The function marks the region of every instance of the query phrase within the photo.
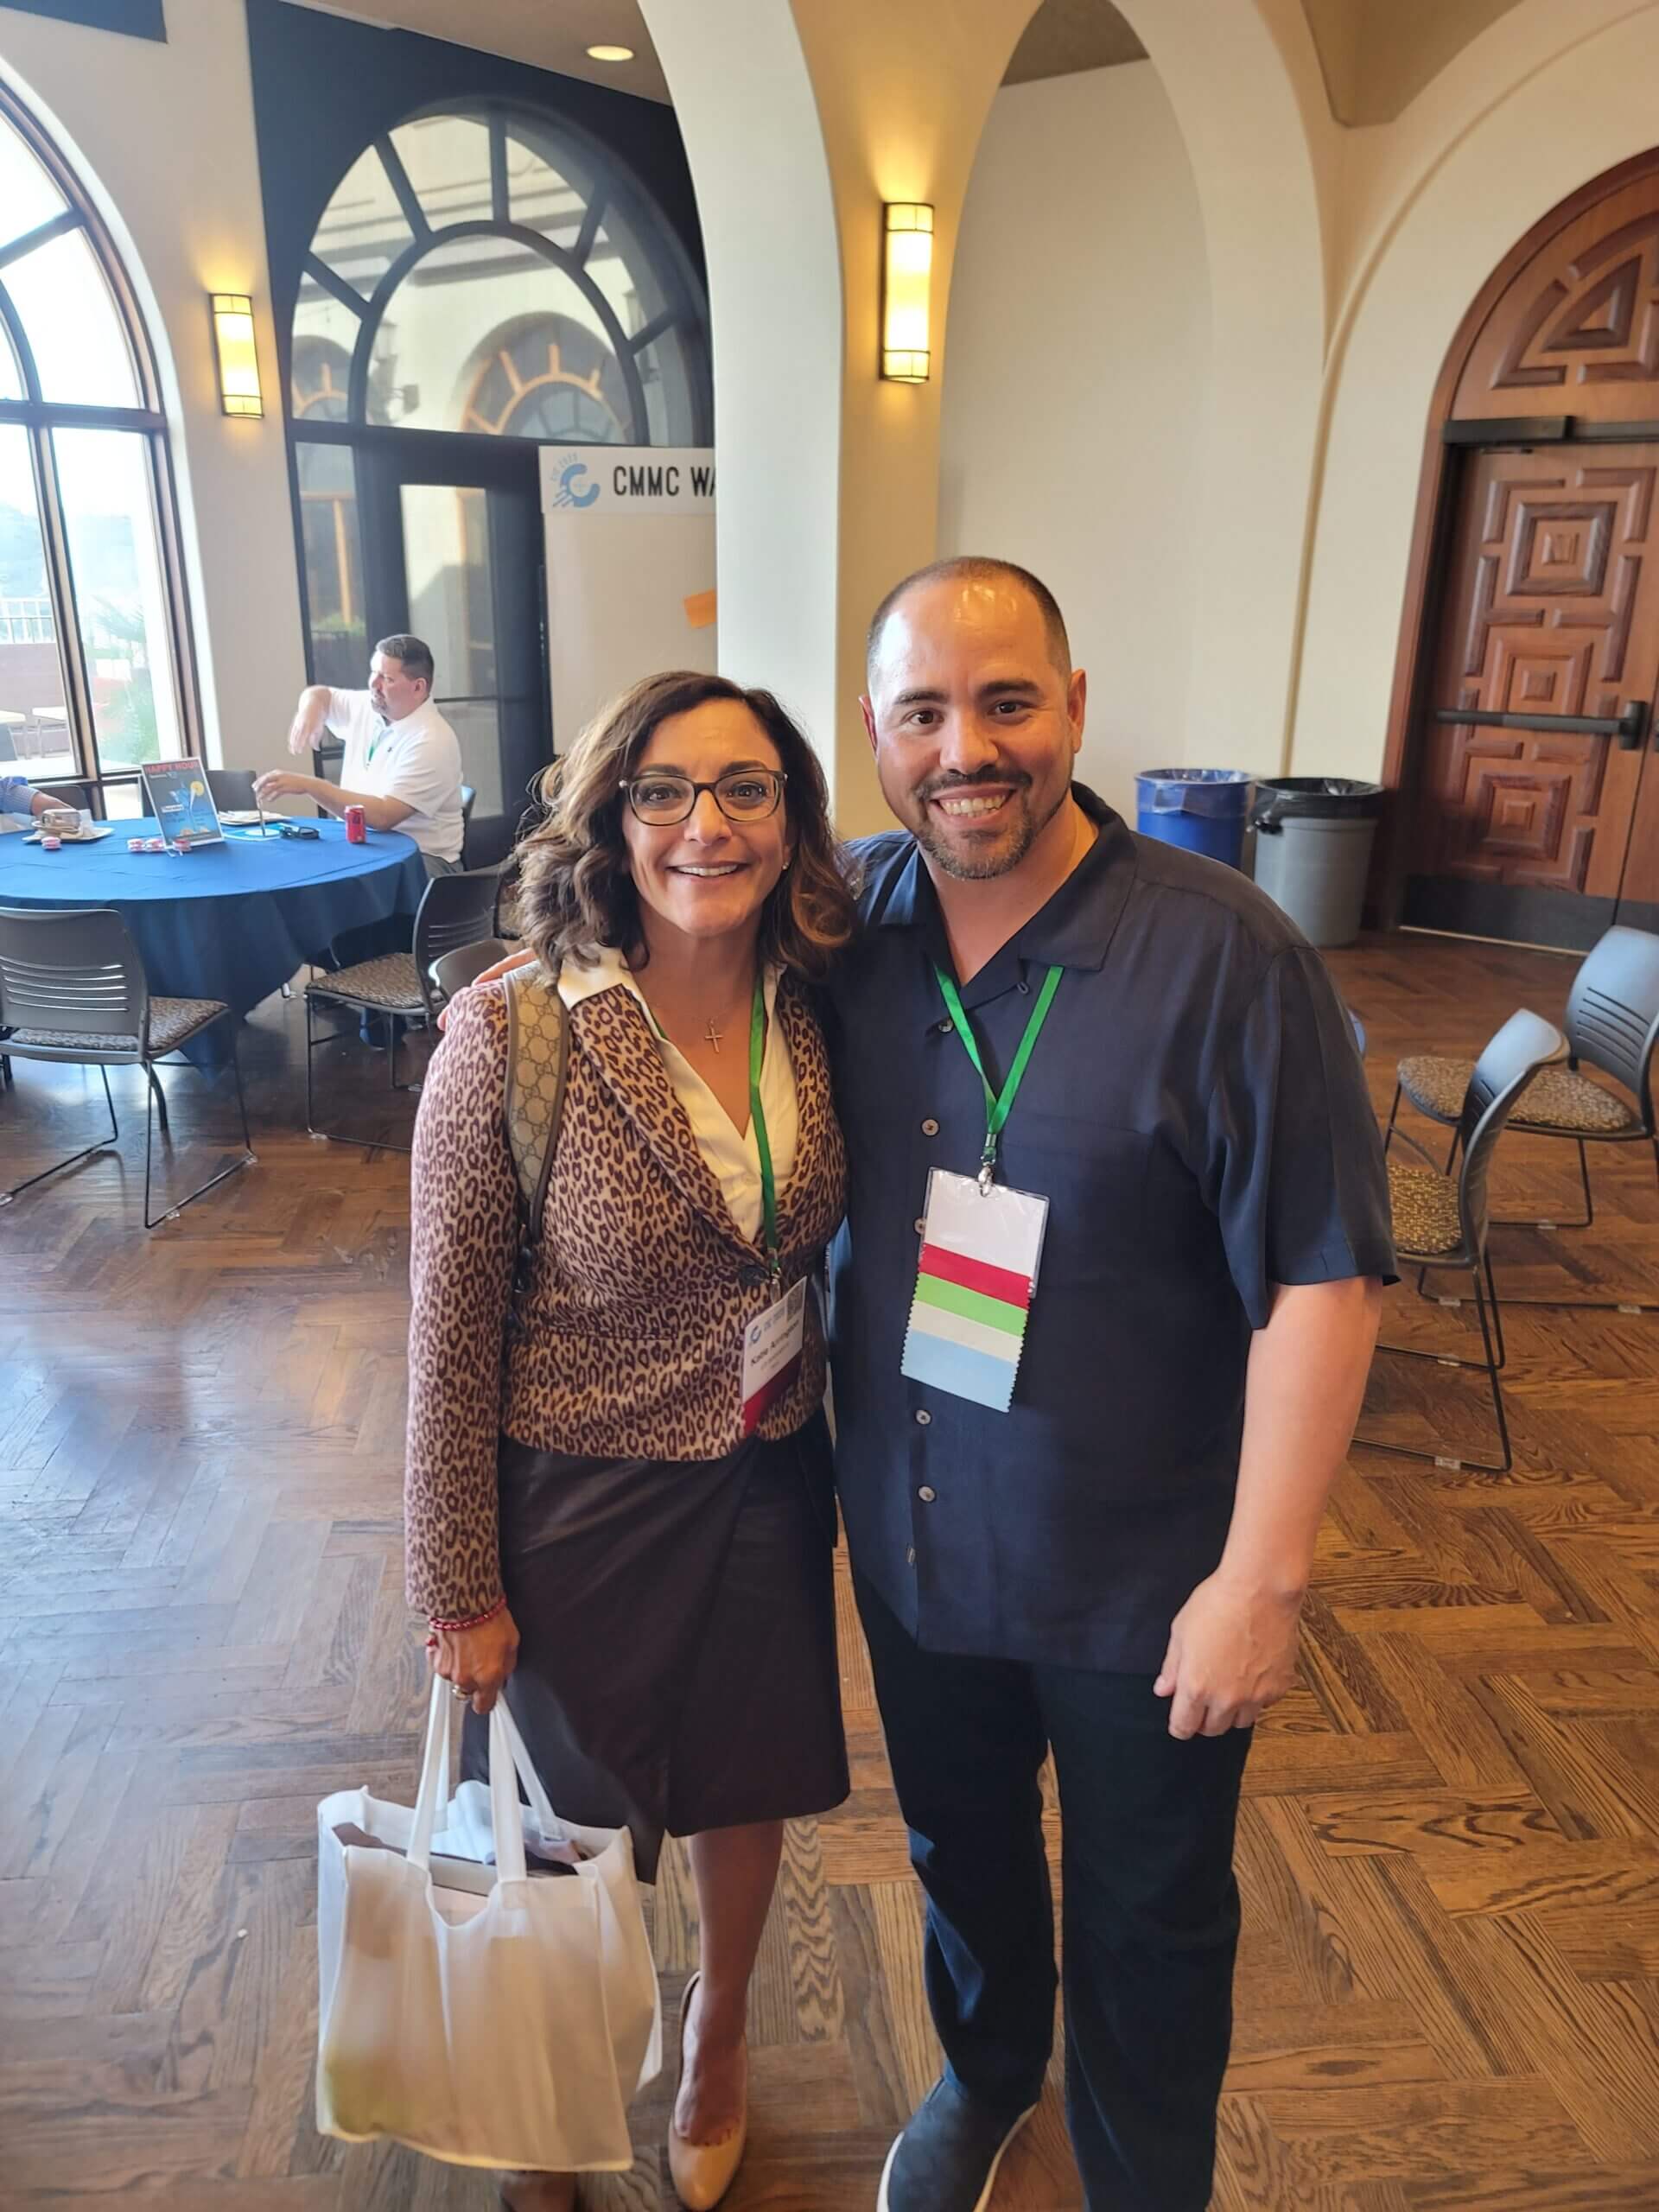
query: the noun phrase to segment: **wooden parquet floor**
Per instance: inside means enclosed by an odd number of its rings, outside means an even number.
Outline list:
[[[260,1164],[149,1237],[137,1224],[141,1091],[120,1074],[125,1141],[0,1214],[0,2210],[126,2195],[186,2212],[485,2212],[487,2182],[390,2149],[330,2144],[313,2132],[315,1802],[336,1786],[411,1789],[425,1662],[401,1595],[398,1508],[407,1229],[406,1161],[298,1135],[297,1007],[269,1003],[247,1039]],[[1530,1309],[1510,1316],[1516,1471],[1497,1481],[1357,1449],[1325,1528],[1300,1684],[1262,1728],[1249,1771],[1239,1854],[1247,1914],[1215,2212],[1653,2212],[1659,2205],[1659,1319]],[[753,1998],[754,2135],[733,2212],[868,2209],[887,2145],[936,2068],[919,1980],[919,1918],[852,1607],[843,1602],[843,1676],[855,1794],[835,1816],[795,1827]],[[1548,956],[1402,937],[1336,957],[1342,988],[1368,1020],[1379,1104],[1401,1049],[1466,1050],[1517,1002],[1558,1011],[1571,970]],[[1499,1287],[1538,1294],[1602,1281],[1659,1296],[1659,1184],[1636,1148],[1599,1156],[1593,1231],[1498,1236]],[[1385,1357],[1366,1415],[1382,1433],[1473,1457],[1486,1436],[1479,1376]],[[94,1077],[22,1066],[0,1105],[5,1162],[43,1162],[102,1109]],[[1005,2168],[998,2212],[1060,2212],[1080,2202],[1058,2103],[1058,2066],[1039,2119]],[[637,2110],[637,2169],[587,2195],[588,2212],[658,2207],[671,2070]],[[1499,1156],[1500,1211],[1570,1209],[1571,1153],[1521,1140]],[[695,1937],[684,1864],[671,1853],[651,1908],[672,2026]],[[207,1172],[230,1129],[228,1095],[173,1075],[179,1173]],[[1408,1285],[1389,1294],[1387,1337],[1468,1351],[1473,1313],[1417,1301]],[[379,1063],[360,1076],[359,1109],[378,1113]]]

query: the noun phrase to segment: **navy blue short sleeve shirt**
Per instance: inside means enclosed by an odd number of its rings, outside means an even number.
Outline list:
[[[933,969],[950,963],[933,887],[913,840],[896,832],[859,845],[864,930],[830,987],[830,1030],[851,1173],[848,1216],[830,1255],[839,1494],[855,1563],[925,1649],[1108,1670],[1156,1672],[1174,1614],[1221,1556],[1236,1484],[1249,1337],[1268,1320],[1272,1287],[1394,1274],[1389,1211],[1379,1135],[1349,1023],[1319,957],[1272,903],[1234,870],[1139,836],[1080,786],[1075,796],[1099,829],[1096,844],[1052,899],[961,992],[993,1085],[1001,1088],[1051,963],[1065,971],[1002,1137],[998,1179],[1051,1200],[1045,1249],[1011,1410],[998,1414],[900,1375],[929,1170],[976,1171],[985,1135],[984,1090],[947,1017]]]

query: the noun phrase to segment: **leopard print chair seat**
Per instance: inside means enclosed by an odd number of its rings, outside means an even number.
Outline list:
[[[1405,1166],[1391,1159],[1387,1163],[1392,1222],[1397,1249],[1402,1256],[1441,1256],[1459,1251],[1463,1243],[1456,1179],[1428,1167]]]
[[[154,995],[149,1001],[149,1033],[142,1048],[145,1058],[159,1058],[175,1051],[229,1010],[222,1001]],[[84,1049],[99,1052],[139,1052],[142,1041],[130,1033],[71,1032],[46,1029],[17,1030],[15,1033],[17,1044],[68,1051]]]
[[[1638,1128],[1637,1113],[1622,1099],[1577,1071],[1563,1067],[1547,1069],[1536,1077],[1510,1117],[1516,1128],[1548,1129],[1573,1135],[1611,1136]],[[1474,1064],[1473,1060],[1424,1055],[1403,1058],[1398,1065],[1398,1082],[1404,1095],[1423,1116],[1448,1127],[1457,1124]]]
[[[413,1018],[426,1012],[413,953],[398,951],[378,956],[314,979],[306,988],[306,997],[353,1005],[372,1012]]]

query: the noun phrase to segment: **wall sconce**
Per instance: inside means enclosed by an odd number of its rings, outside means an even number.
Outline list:
[[[917,203],[884,204],[884,252],[880,377],[886,379],[918,383],[929,380],[931,363],[929,321],[934,219],[933,206]]]
[[[223,410],[227,416],[260,417],[264,414],[259,378],[251,298],[245,295],[210,294]]]

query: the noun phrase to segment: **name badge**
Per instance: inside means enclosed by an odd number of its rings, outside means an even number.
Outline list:
[[[918,1276],[900,1369],[906,1377],[996,1410],[1009,1410],[1039,1265],[1049,1206],[1047,1198],[994,1185],[985,1189],[974,1179],[936,1168],[930,1173]]]
[[[753,1433],[769,1408],[787,1393],[799,1377],[803,1356],[807,1281],[803,1277],[779,1300],[747,1326],[744,1338],[741,1389],[742,1433]]]

